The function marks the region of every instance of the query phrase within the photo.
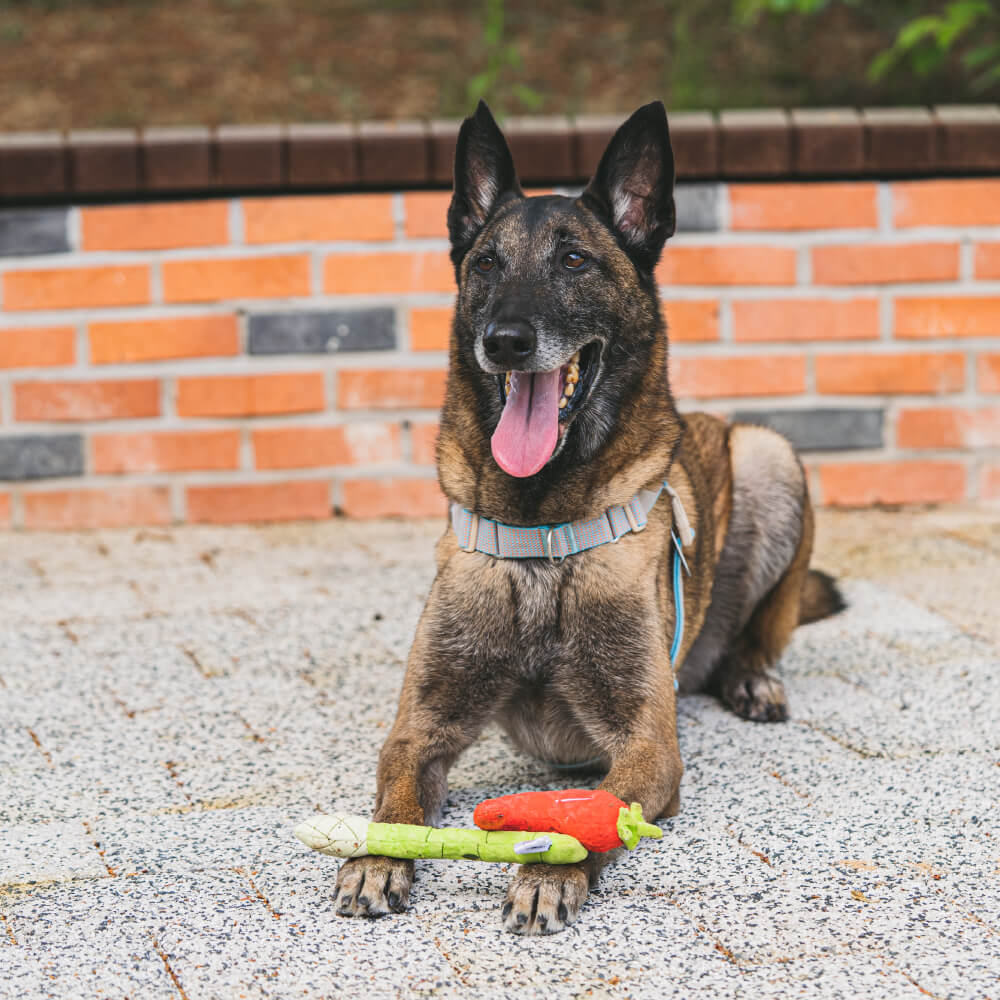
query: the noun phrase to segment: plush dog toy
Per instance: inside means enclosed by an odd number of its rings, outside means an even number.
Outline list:
[[[475,809],[474,820],[480,829],[441,829],[418,825],[373,823],[355,815],[318,815],[296,827],[295,834],[304,844],[320,852],[343,858],[376,855],[398,858],[464,859],[497,862],[568,864],[585,859],[589,850],[604,852],[623,846],[633,849],[642,836],[661,838],[662,830],[643,821],[641,806],[634,802],[631,807],[603,790],[577,790],[524,793],[483,801]]]

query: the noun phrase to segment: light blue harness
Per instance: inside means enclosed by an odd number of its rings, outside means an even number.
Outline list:
[[[657,490],[641,490],[625,504],[613,507],[594,518],[554,525],[524,526],[507,525],[477,515],[455,504],[451,504],[451,522],[460,547],[467,552],[482,552],[498,558],[545,558],[555,565],[567,557],[607,543],[617,543],[625,534],[641,532],[647,526],[649,512],[665,490],[671,498],[673,517],[671,536],[674,549],[672,576],[675,610],[675,629],[670,650],[671,665],[674,672],[674,688],[678,688],[676,661],[683,641],[685,619],[683,581],[684,574],[691,575],[682,548],[691,544],[695,535],[677,492],[664,480]]]

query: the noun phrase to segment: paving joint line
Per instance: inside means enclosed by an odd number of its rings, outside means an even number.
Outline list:
[[[11,925],[4,914],[0,914],[0,921],[3,925],[7,935],[12,945],[19,947],[19,943],[15,935]]]
[[[87,835],[91,838],[93,845],[106,869],[108,873],[112,878],[117,877],[118,874],[114,868],[108,864],[105,858],[105,852],[98,841],[88,820],[81,820],[82,825]]]
[[[28,734],[41,754],[45,759],[50,769],[56,769],[50,754],[43,746],[37,735],[31,727],[25,727]]]
[[[155,950],[159,956],[178,993],[183,1000],[190,1000],[183,988],[177,975],[170,964],[169,959],[166,953],[160,945],[156,937],[151,935],[151,940]]]

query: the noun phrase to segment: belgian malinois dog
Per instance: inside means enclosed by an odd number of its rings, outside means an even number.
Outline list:
[[[587,189],[578,197],[524,197],[504,136],[484,103],[460,128],[448,225],[458,289],[438,450],[439,480],[454,515],[436,549],[437,573],[410,652],[397,718],[378,759],[376,821],[433,825],[446,798],[448,768],[493,718],[522,749],[552,763],[596,762],[607,773],[600,786],[627,802],[638,801],[649,819],[677,813],[682,767],[677,734],[675,692],[712,691],[739,716],[764,723],[787,718],[784,689],[773,669],[794,628],[843,606],[832,579],[809,568],[814,520],[804,473],[791,445],[774,431],[677,411],[668,382],[668,343],[653,270],[675,223],[673,158],[664,106],[656,101],[638,110],[614,135]],[[500,912],[508,930],[526,934],[556,932],[574,920],[608,855],[593,854],[577,865],[520,865]],[[342,864],[337,881],[339,914],[377,916],[407,906],[414,862],[364,856]],[[627,525],[616,543],[552,551],[550,527],[603,518],[641,493],[653,498],[665,483],[671,490],[650,506],[645,525]],[[533,526],[550,547],[529,558],[499,557],[453,526]],[[684,554],[683,600],[675,571],[676,549]],[[683,618],[683,637],[670,660]]]

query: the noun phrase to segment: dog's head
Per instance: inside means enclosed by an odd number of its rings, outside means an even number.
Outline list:
[[[555,460],[584,461],[594,456],[609,436],[623,402],[639,383],[655,339],[663,335],[653,271],[665,241],[675,231],[674,166],[665,111],[658,101],[638,109],[615,133],[590,183],[579,198],[556,196],[524,197],[505,138],[484,103],[464,122],[457,141],[454,194],[447,217],[459,290],[453,347],[462,375],[473,383],[494,459],[512,477],[530,477]]]

